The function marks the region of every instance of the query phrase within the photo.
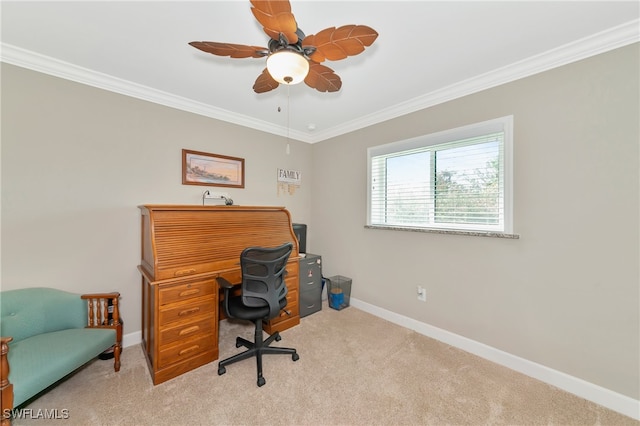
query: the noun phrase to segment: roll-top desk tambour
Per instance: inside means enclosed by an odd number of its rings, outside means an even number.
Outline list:
[[[284,207],[143,205],[141,209],[141,263],[138,268],[142,275],[142,343],[154,384],[158,384],[217,359],[218,355],[218,323],[220,316],[219,302],[221,297],[216,278],[222,276],[233,283],[241,283],[240,254],[246,247],[255,246],[273,247],[290,241],[295,245],[287,266],[288,305],[279,318],[264,324],[265,331],[271,333],[299,325],[298,286],[299,258],[297,240],[293,231],[289,212]]]

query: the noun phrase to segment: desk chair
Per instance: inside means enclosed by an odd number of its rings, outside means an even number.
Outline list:
[[[240,259],[242,275],[241,294],[236,296],[232,294],[233,285],[221,277],[217,278],[219,286],[224,289],[224,297],[223,306],[227,317],[253,321],[255,325],[255,334],[254,343],[240,337],[236,337],[236,347],[245,346],[247,350],[219,362],[218,375],[225,374],[227,365],[255,356],[257,363],[257,386],[263,386],[266,382],[262,373],[262,354],[290,354],[294,362],[300,359],[295,349],[274,347],[269,346],[272,342],[281,340],[280,334],[276,332],[263,341],[263,334],[262,323],[277,317],[287,304],[286,296],[288,291],[284,279],[286,273],[285,268],[293,247],[292,243],[287,243],[281,246],[273,248],[251,247],[245,249],[241,254]]]

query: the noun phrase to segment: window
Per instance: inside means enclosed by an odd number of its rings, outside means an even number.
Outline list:
[[[451,130],[375,147],[368,149],[368,226],[435,229],[482,232],[512,233],[511,181],[512,177],[512,115]]]

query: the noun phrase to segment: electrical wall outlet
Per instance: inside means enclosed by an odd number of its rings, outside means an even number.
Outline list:
[[[419,301],[427,302],[426,301],[426,289],[423,287],[419,285],[417,287],[417,297]]]

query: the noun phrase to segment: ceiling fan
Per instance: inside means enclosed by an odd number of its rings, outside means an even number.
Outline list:
[[[202,51],[216,55],[234,58],[258,58],[267,57],[267,66],[254,82],[253,90],[257,93],[269,92],[282,84],[296,84],[303,81],[310,87],[322,92],[335,92],[341,89],[342,82],[339,76],[331,69],[321,63],[326,60],[335,61],[360,54],[376,40],[378,33],[370,27],[362,25],[347,25],[327,28],[314,35],[306,36],[298,26],[288,0],[275,0],[259,1],[251,0],[253,14],[270,38],[267,48],[263,47],[205,41],[195,41],[188,44]]]

